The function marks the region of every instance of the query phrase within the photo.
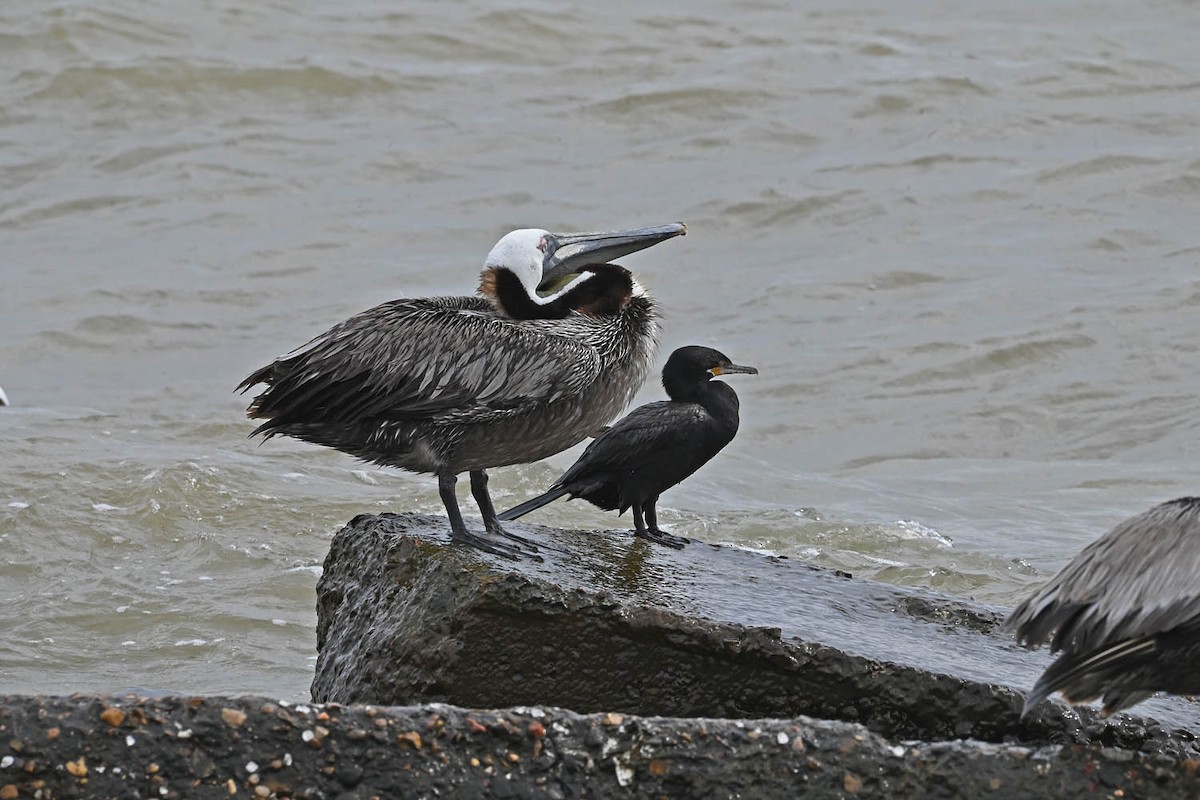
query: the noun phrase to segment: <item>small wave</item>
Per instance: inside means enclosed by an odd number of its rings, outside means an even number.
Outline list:
[[[969,78],[936,76],[937,77],[885,82],[890,85],[902,85],[909,88],[915,94],[922,97],[929,97],[948,96],[955,97],[967,95],[972,96],[992,96],[992,91],[983,85]]]
[[[1192,174],[1184,174],[1155,182],[1145,186],[1141,190],[1149,196],[1164,198],[1187,199],[1200,196],[1200,176]]]
[[[937,531],[922,524],[911,520],[897,520],[896,525],[902,530],[912,532],[918,538],[928,539],[936,542],[940,545],[947,547],[952,547],[953,543],[951,539],[941,534]]]
[[[756,228],[769,229],[787,226],[801,220],[813,217],[824,212],[831,213],[836,209],[845,209],[855,199],[861,197],[863,193],[853,190],[815,194],[802,197],[791,197],[771,188],[760,193],[759,199],[738,201],[732,203],[710,204],[703,209],[702,213],[726,220],[740,220]]]
[[[237,65],[208,63],[174,58],[158,58],[127,65],[98,64],[66,67],[49,78],[43,86],[30,94],[27,101],[85,100],[90,104],[135,105],[140,108],[159,99],[168,106],[181,104],[196,96],[236,98],[247,95],[285,99],[291,97],[342,99],[390,92],[398,88],[398,83],[373,72],[361,74],[305,63],[266,67],[246,67]]]
[[[42,222],[55,220],[64,217],[76,217],[93,215],[100,211],[108,211],[149,205],[150,201],[146,198],[127,195],[98,195],[54,202],[47,205],[17,213],[0,220],[0,226],[18,228]]]
[[[778,554],[775,551],[768,548],[757,546],[747,543],[727,541],[717,543],[721,546],[739,550],[760,555],[769,556],[774,556]]]
[[[176,641],[173,646],[178,647],[201,647],[219,643],[225,641],[225,637],[220,637],[209,640],[199,638],[187,639]]]
[[[1040,183],[1060,182],[1086,178],[1098,175],[1105,176],[1120,171],[1164,164],[1163,160],[1135,156],[1119,155],[1107,155],[1080,161],[1070,165],[1044,171],[1034,179]]]
[[[888,290],[941,282],[945,280],[942,276],[923,272],[905,271],[891,271],[879,274],[867,288],[874,290]]]
[[[196,145],[190,144],[155,146],[133,146],[115,155],[106,157],[96,163],[97,169],[107,172],[116,173],[123,173],[132,171],[140,167],[165,158],[191,152],[195,149]]]
[[[665,116],[679,116],[698,121],[727,123],[729,119],[736,117],[739,110],[758,107],[776,101],[776,96],[768,92],[706,87],[689,88],[631,93],[585,106],[583,111],[606,120],[621,121],[649,112],[659,119]]]
[[[1095,98],[1122,97],[1133,95],[1168,94],[1176,94],[1184,96],[1200,88],[1200,81],[1187,80],[1178,82],[1158,83],[1147,83],[1125,82],[1119,84],[1111,82],[1095,83],[1086,87],[1073,87],[1068,89],[1044,92],[1042,98],[1052,100],[1065,100]]]
[[[998,372],[1021,368],[1056,358],[1072,350],[1088,348],[1096,345],[1096,340],[1082,333],[1070,336],[1047,338],[998,347],[976,356],[970,357],[942,366],[920,370],[882,384],[886,388],[926,387],[930,384],[948,381],[963,381]]]

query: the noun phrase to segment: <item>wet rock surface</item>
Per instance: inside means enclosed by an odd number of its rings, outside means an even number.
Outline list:
[[[995,743],[1099,745],[1186,759],[1196,756],[1200,711],[1182,698],[1161,698],[1105,721],[1092,710],[1045,702],[1022,720],[1022,695],[1012,687],[1029,687],[1050,659],[1046,653],[1021,650],[998,628],[1004,613],[945,596],[879,584],[757,553],[694,543],[681,552],[646,544],[620,532],[576,532],[524,526],[519,530],[541,544],[544,561],[509,561],[447,543],[444,520],[416,515],[362,515],[336,535],[318,587],[318,661],[312,689],[314,700],[344,703],[410,704],[434,701],[472,707],[551,705],[586,712],[734,719],[810,717],[860,724],[891,741],[969,739]]]
[[[1200,794],[1199,762],[1093,746],[1030,747],[969,742],[909,743],[890,741],[854,724],[801,718],[753,720],[655,718],[610,713],[585,715],[550,707],[482,711],[439,705],[406,707],[295,705],[253,697],[0,697],[0,798],[248,797],[309,798],[477,797],[528,798],[675,797],[835,798],[1122,797],[1191,798]]]

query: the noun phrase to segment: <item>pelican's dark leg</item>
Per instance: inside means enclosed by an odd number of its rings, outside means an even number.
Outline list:
[[[484,470],[472,470],[469,474],[472,494],[479,506],[486,530],[491,534],[503,536],[526,546],[536,553],[539,549],[533,541],[509,532],[503,528],[499,521],[488,491],[488,476]]]
[[[647,527],[634,534],[652,541],[677,549],[682,549],[690,540],[667,533],[658,529],[657,522],[656,505],[658,496],[650,498],[644,505],[644,513]],[[634,504],[635,514],[635,525],[641,515],[642,507]]]
[[[451,523],[451,539],[506,558],[519,559],[523,554],[520,550],[487,540],[469,532],[464,523],[455,492],[457,478],[454,473],[442,472],[438,474],[439,493]]]

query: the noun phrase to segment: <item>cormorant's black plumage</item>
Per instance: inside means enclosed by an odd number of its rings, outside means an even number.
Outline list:
[[[286,435],[340,450],[369,462],[437,475],[454,540],[513,557],[523,551],[470,533],[464,525],[455,494],[456,475],[467,471],[488,532],[513,539],[531,550],[532,544],[500,527],[487,488],[486,468],[538,460],[575,445],[621,411],[643,383],[657,346],[656,307],[626,269],[607,262],[686,232],[682,224],[612,233],[553,234],[537,229],[518,230],[501,239],[486,261],[478,297],[443,297],[393,300],[358,314],[248,376],[237,389],[266,384],[246,413],[263,421],[253,434]]]
[[[735,437],[739,424],[739,400],[733,388],[711,378],[722,373],[757,373],[757,369],[735,365],[723,354],[708,347],[690,346],[674,350],[663,370],[662,382],[671,400],[654,402],[639,407],[598,436],[585,450],[581,457],[543,494],[498,515],[501,520],[513,520],[564,495],[584,499],[605,510],[633,510],[636,536],[680,548],[688,540],[662,532],[657,525],[656,504],[661,493],[694,473]]]

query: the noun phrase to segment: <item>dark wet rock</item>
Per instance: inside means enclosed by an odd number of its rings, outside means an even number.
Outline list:
[[[1082,797],[1195,798],[1200,792],[1195,763],[1092,746],[1024,747],[973,742],[902,743],[888,740],[854,724],[805,718],[752,720],[656,718],[611,713],[587,715],[550,707],[478,711],[443,705],[405,707],[294,705],[253,697],[0,697],[0,798],[184,798],[209,797],[346,798],[398,797],[515,798],[683,797],[692,798],[975,798]],[[114,707],[125,714],[117,726],[105,721],[101,714]],[[244,715],[238,726],[227,723],[229,709]]]
[[[335,536],[318,589],[318,662],[312,690],[315,700],[344,703],[409,704],[436,701],[471,707],[542,705],[653,716],[739,719],[806,716],[861,724],[889,740],[935,741],[964,738],[996,743],[1100,745],[1179,758],[1195,757],[1200,713],[1182,698],[1159,699],[1138,707],[1144,716],[1119,715],[1104,721],[1094,711],[1045,702],[1022,720],[1022,695],[1013,687],[1029,687],[1049,661],[1046,652],[1025,652],[998,628],[1004,613],[940,595],[864,581],[777,557],[696,543],[680,552],[642,542],[619,532],[560,531],[529,526],[520,529],[543,546],[544,562],[508,561],[447,543],[444,520],[416,515],[362,515]]]

